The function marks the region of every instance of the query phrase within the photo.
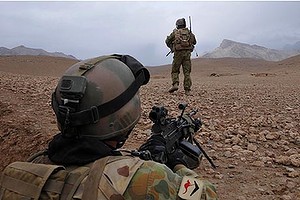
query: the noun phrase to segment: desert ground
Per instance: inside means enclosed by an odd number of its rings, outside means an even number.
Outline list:
[[[125,145],[126,149],[137,149],[149,136],[152,123],[147,116],[153,105],[163,105],[168,109],[171,116],[175,117],[179,116],[178,104],[184,102],[188,104],[187,112],[194,108],[199,109],[196,117],[200,118],[203,124],[195,136],[200,142],[202,147],[217,166],[214,171],[205,157],[196,171],[204,178],[209,180],[216,185],[219,199],[224,200],[293,200],[300,199],[300,55],[278,62],[269,62],[260,60],[224,58],[220,59],[209,59],[199,58],[193,59],[192,79],[193,83],[191,96],[185,96],[182,85],[183,77],[181,72],[180,81],[180,90],[172,94],[166,92],[171,85],[170,72],[172,66],[149,67],[151,74],[151,81],[140,89],[143,110],[141,119]],[[0,61],[0,170],[13,161],[24,160],[37,151],[47,148],[47,144],[58,131],[56,125],[55,116],[50,105],[50,97],[59,78],[65,69],[78,61],[61,58],[34,56],[1,56]]]

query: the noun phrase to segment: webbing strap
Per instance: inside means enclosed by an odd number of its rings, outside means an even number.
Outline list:
[[[78,71],[76,71],[74,75],[83,76],[86,72],[94,67],[99,63],[107,59],[114,58],[116,58],[116,56],[99,56],[101,57],[97,57],[90,60],[89,61],[82,64],[80,64]]]
[[[87,178],[86,182],[84,186],[84,190],[82,198],[82,200],[97,200],[98,194],[98,186],[102,175],[107,162],[109,158],[109,156],[108,156],[94,162],[92,166],[89,174]]]
[[[2,199],[4,191],[4,188],[2,186],[4,175],[1,171],[0,176],[0,199]]]
[[[103,179],[100,180],[100,185],[101,194],[100,192],[101,199],[105,198],[106,199],[115,199],[122,200],[125,198],[112,186],[110,181],[108,177],[106,176],[104,176]]]
[[[28,183],[18,179],[4,175],[3,174],[3,178],[2,187],[14,192],[23,195],[21,196],[29,197],[33,199],[38,200],[39,196],[40,196],[40,192],[42,188],[38,187],[38,186],[31,183]]]
[[[78,187],[82,181],[88,174],[90,170],[90,168],[88,167],[83,167],[85,166],[77,168],[76,169],[70,172],[65,183],[61,197],[61,199],[67,200],[71,200]]]
[[[0,190],[0,199],[2,199],[3,198],[4,188],[1,187]]]
[[[48,179],[45,186],[44,185],[43,191],[49,192],[53,192],[59,194],[61,194],[65,183],[64,181],[60,181]]]

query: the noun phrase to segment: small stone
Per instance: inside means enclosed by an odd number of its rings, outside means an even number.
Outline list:
[[[252,151],[256,151],[257,150],[257,146],[251,143],[248,143],[247,150]]]
[[[292,200],[291,196],[287,195],[282,195],[280,199],[281,200]]]
[[[231,169],[235,168],[235,166],[230,164],[229,163],[228,168]]]
[[[264,166],[264,162],[260,161],[255,161],[251,164],[254,166],[259,167],[263,167]]]
[[[217,174],[213,176],[218,179],[223,179],[224,175],[222,174]]]
[[[225,151],[224,154],[225,157],[229,158],[233,157],[233,154],[229,151]]]
[[[269,132],[266,136],[265,135],[266,139],[270,140],[274,140],[279,138],[279,135],[275,132]]]
[[[286,175],[291,178],[294,178],[299,177],[300,173],[295,171],[291,172]]]
[[[233,147],[232,145],[232,149],[236,151],[239,151],[243,149],[238,145],[234,145]]]
[[[292,165],[296,167],[300,167],[300,154],[294,154],[295,155],[291,155],[289,158]]]

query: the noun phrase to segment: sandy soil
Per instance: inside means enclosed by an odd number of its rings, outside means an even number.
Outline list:
[[[167,89],[171,86],[170,71],[170,66],[150,67],[151,79],[148,85],[141,88],[140,92],[143,105],[142,118],[131,135],[125,146],[129,149],[135,149],[147,139],[152,123],[147,117],[153,105],[164,105],[174,117],[179,116],[178,103],[185,102],[189,105],[187,111],[193,108],[199,109],[197,116],[202,120],[203,125],[196,137],[217,166],[216,170],[212,169],[205,158],[196,171],[216,185],[220,199],[229,200],[233,199],[240,200],[256,199],[271,200],[291,200],[300,199],[300,62],[300,55],[280,62],[270,62],[258,60],[225,58],[221,59],[206,59],[200,58],[193,60],[192,81],[193,79],[192,96],[185,96],[181,82],[179,91],[174,94],[167,94]],[[25,160],[34,152],[46,148],[49,141],[58,131],[56,127],[55,117],[50,105],[50,96],[60,76],[66,68],[76,62],[75,60],[47,57],[16,56],[0,57],[0,149],[1,153],[0,162],[0,171],[11,162],[18,160]]]

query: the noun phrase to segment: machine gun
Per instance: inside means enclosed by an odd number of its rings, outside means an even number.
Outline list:
[[[180,117],[176,118],[172,118],[168,117],[168,111],[165,107],[161,106],[153,106],[151,112],[150,110],[149,116],[150,120],[154,123],[152,127],[152,135],[159,135],[163,137],[165,141],[166,154],[170,154],[178,148],[185,152],[185,154],[193,156],[198,155],[202,153],[210,163],[213,168],[217,168],[216,167],[213,162],[200,145],[194,136],[197,131],[199,130],[202,125],[201,120],[197,118],[198,119],[192,118],[198,111],[197,109],[193,109],[190,113],[184,114],[187,104],[180,103],[178,107],[181,111]],[[201,151],[199,154],[199,150]]]

